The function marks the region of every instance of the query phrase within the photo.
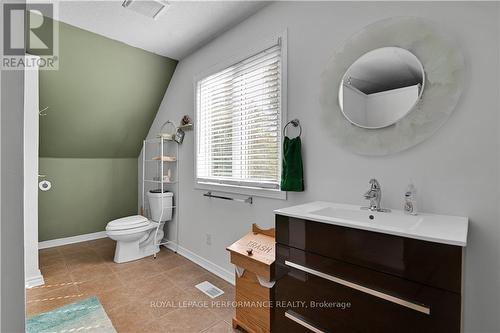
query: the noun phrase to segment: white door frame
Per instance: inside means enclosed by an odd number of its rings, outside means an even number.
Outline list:
[[[38,245],[38,181],[39,141],[39,89],[38,70],[34,69],[26,69],[24,72],[25,78],[24,87],[24,195],[24,241],[25,273],[25,283],[27,288],[45,284],[44,280],[39,268]],[[26,55],[26,58],[38,58],[38,57]],[[30,61],[30,63],[36,63],[36,61]]]

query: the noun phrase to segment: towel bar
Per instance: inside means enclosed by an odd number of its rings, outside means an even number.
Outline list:
[[[210,191],[208,192],[203,194],[203,196],[212,198],[216,198],[226,200],[235,201],[252,204],[253,203],[253,199],[250,195],[248,198],[244,199],[240,199],[231,197],[216,195],[212,194],[212,192]]]

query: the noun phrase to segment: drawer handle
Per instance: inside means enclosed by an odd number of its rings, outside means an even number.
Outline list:
[[[328,274],[288,261],[285,261],[285,265],[292,267],[305,272],[328,280],[345,286],[368,294],[414,310],[428,315],[430,314],[430,308],[426,306],[418,304],[372,289],[363,286]]]
[[[299,315],[292,311],[288,310],[285,313],[285,317],[293,321],[315,333],[327,333],[324,331],[319,329],[315,326],[302,319],[302,316]]]

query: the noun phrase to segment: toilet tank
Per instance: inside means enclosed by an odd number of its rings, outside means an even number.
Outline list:
[[[170,221],[172,218],[173,194],[174,193],[164,190],[162,194],[160,189],[148,191],[146,195],[148,200],[151,217],[151,221],[160,222]]]

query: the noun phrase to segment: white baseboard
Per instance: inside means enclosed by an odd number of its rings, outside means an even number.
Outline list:
[[[38,248],[41,249],[49,248],[59,246],[77,243],[92,240],[99,239],[107,237],[105,231],[98,232],[69,237],[50,240],[44,241],[38,243]]]
[[[174,242],[170,242],[164,245],[167,248],[173,251],[177,251],[178,254],[184,257],[214,274],[223,279],[229,283],[235,286],[235,272],[231,272],[212,262],[181,246],[177,246]]]
[[[41,273],[39,272],[40,274],[36,276],[32,277],[26,278],[25,285],[26,288],[30,288],[43,285],[45,283],[43,277]]]

